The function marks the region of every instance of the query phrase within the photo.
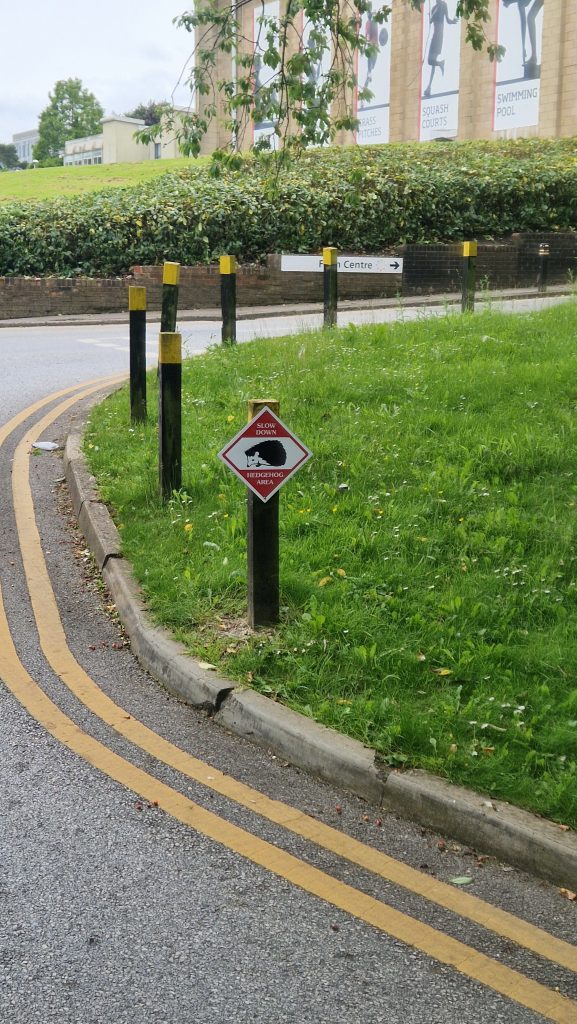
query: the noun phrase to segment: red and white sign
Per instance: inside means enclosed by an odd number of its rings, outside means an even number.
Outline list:
[[[298,440],[266,405],[221,451],[218,456],[262,501],[266,502],[295,473],[311,458],[312,453]]]

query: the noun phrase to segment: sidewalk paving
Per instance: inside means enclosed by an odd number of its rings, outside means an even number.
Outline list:
[[[445,306],[461,308],[461,296],[458,292],[436,294],[412,295],[378,299],[340,300],[338,306],[339,313],[381,310],[392,310],[430,308]],[[72,326],[128,323],[128,311],[111,313],[99,312],[87,314],[56,314],[25,318],[0,319],[0,328],[52,326],[61,325]],[[476,304],[481,307],[508,300],[560,298],[574,294],[576,289],[567,284],[550,286],[544,294],[534,288],[477,291]],[[322,303],[296,303],[286,305],[238,307],[236,320],[250,320],[272,317],[305,316],[322,313]],[[222,314],[219,307],[179,310],[178,322],[221,322]],[[160,310],[149,310],[146,317],[149,323],[160,323]]]

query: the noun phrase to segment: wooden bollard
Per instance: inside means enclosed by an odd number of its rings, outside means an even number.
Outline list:
[[[181,489],[182,463],[182,340],[180,333],[170,332],[161,332],[159,338],[159,477],[161,494],[164,499],[170,498],[173,492]]]
[[[165,262],[163,266],[163,282],[162,293],[161,324],[160,329],[161,333],[174,333],[176,329],[178,305],[178,300],[180,273],[180,264],[172,262]]]
[[[136,422],[142,422],[146,420],[147,414],[146,382],[146,288],[139,286],[129,286],[129,336],[130,358],[130,401],[131,421]]]
[[[236,261],[234,256],[224,254],[220,259],[221,300],[222,324],[221,341],[225,344],[232,344],[236,342]]]
[[[251,628],[276,624],[279,620],[280,607],[279,588],[279,494],[278,490],[266,503],[249,489],[247,500],[247,549],[248,623]],[[280,408],[278,400],[250,400],[248,406],[248,423],[266,406],[278,417]]]
[[[324,328],[336,327],[337,321],[338,287],[338,253],[336,248],[332,247],[325,247],[323,250],[323,285],[324,307]]]
[[[476,271],[477,247],[477,241],[467,241],[463,243],[462,260],[462,312],[473,312],[475,305]]]

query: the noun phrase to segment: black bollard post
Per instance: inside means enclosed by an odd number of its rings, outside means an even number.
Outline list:
[[[280,606],[279,589],[279,492],[272,495],[266,503],[260,497],[249,490],[247,501],[247,564],[248,586],[248,621],[251,628],[275,624],[279,621]],[[279,402],[272,400],[250,400],[249,404],[248,419],[249,423],[265,405],[279,416]]]
[[[165,262],[163,266],[163,282],[162,293],[161,324],[160,329],[161,333],[174,333],[176,328],[178,305],[178,298],[180,274],[180,264],[172,262]]]
[[[550,252],[549,245],[545,243],[541,243],[539,249],[539,265],[538,288],[538,292],[542,294],[546,293],[548,281],[549,261]]]
[[[468,241],[463,243],[462,276],[462,312],[473,312],[475,304],[476,270],[477,248],[477,241]]]
[[[129,336],[130,358],[130,399],[131,421],[136,422],[144,422],[147,417],[146,376],[146,288],[139,286],[129,286]]]
[[[164,499],[170,498],[173,491],[181,489],[182,457],[182,342],[181,334],[172,332],[161,332],[159,338],[159,477],[161,494]]]
[[[232,344],[236,342],[236,261],[234,256],[224,254],[220,259],[222,327],[221,342]]]
[[[336,248],[332,247],[325,247],[323,250],[323,277],[324,299],[324,328],[336,327],[337,321],[338,283],[338,253]]]

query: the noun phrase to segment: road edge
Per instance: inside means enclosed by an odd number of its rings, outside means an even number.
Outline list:
[[[482,851],[531,874],[561,886],[577,890],[577,835],[519,808],[460,787],[422,771],[398,771],[380,763],[377,752],[294,711],[203,667],[165,630],[152,624],[130,565],[122,556],[120,536],[105,505],[99,498],[96,481],[90,473],[82,451],[82,435],[73,432],[67,436],[64,454],[65,475],[78,524],[101,572],[137,659],[150,675],[176,697],[204,711],[226,729],[286,758],[290,763],[391,812]]]

